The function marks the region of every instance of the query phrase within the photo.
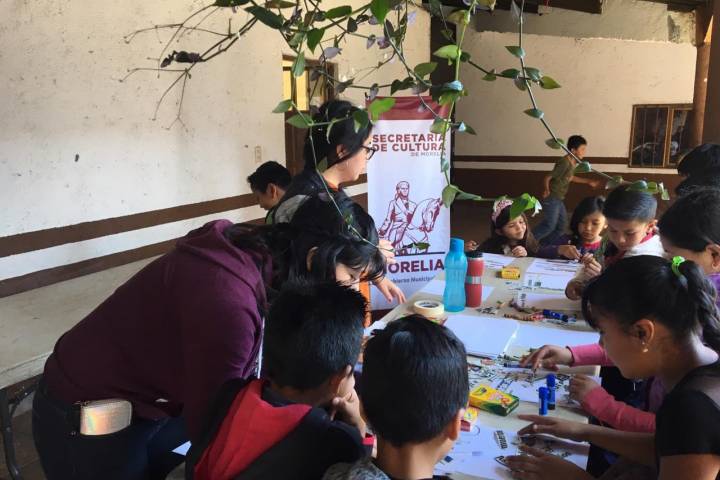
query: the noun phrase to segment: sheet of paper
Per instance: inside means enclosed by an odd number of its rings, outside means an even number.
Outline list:
[[[191,442],[188,441],[174,449],[172,452],[183,456],[187,456],[187,452],[188,452],[191,446]]]
[[[486,269],[499,270],[511,264],[515,259],[515,257],[487,253],[483,253],[483,257],[484,263]]]
[[[530,369],[516,368],[508,368],[496,365],[468,364],[469,374],[470,390],[479,385],[488,385],[492,387],[517,396],[522,401],[539,403],[538,388],[546,385],[547,374],[552,373],[556,376],[556,403],[562,405],[576,405],[569,397],[569,386],[571,375],[539,370],[534,373]],[[590,377],[599,383],[600,379],[596,377]]]
[[[501,463],[504,456],[518,455],[521,442],[527,444],[551,454],[559,456],[585,469],[589,450],[589,444],[567,441],[548,436],[528,436],[521,439],[516,433],[502,430],[496,430],[477,423],[470,432],[462,432],[454,447],[446,457],[436,467],[436,474],[444,475],[459,473],[492,480],[509,480],[513,479],[511,472]]]
[[[524,352],[528,348],[538,348],[547,344],[566,346],[580,345],[596,343],[599,341],[599,335],[596,331],[573,330],[566,328],[559,328],[552,326],[536,325],[525,322],[520,322],[516,335],[512,342],[513,346],[520,347]],[[511,347],[507,350],[510,354]],[[516,349],[512,349],[513,354]]]
[[[537,289],[539,288],[559,291],[564,292],[567,285],[573,277],[571,275],[565,276],[553,275],[549,275],[526,273],[523,278],[523,287],[530,289]]]
[[[578,312],[582,309],[580,301],[574,301],[567,299],[564,293],[552,294],[548,294],[528,292],[523,292],[518,295],[518,302],[520,306],[534,308],[542,310],[545,309],[556,311],[563,311]]]
[[[437,280],[435,279],[430,281],[427,285],[420,290],[420,294],[434,295],[442,297],[444,293],[445,284],[444,280]],[[494,289],[494,287],[488,286],[483,285],[482,294],[482,302],[485,302],[489,297]]]
[[[464,344],[468,354],[496,357],[504,353],[513,341],[518,328],[518,321],[482,316],[474,316],[459,314],[451,314],[444,325],[452,330]]]
[[[572,277],[582,265],[578,262],[566,260],[539,259],[535,259],[530,265],[526,271],[526,273],[546,275],[561,275],[565,276],[569,275]]]

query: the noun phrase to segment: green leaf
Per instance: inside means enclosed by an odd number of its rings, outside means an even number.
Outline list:
[[[348,6],[342,6],[333,8],[325,12],[325,18],[329,20],[333,19],[347,16],[352,13],[352,7]]]
[[[325,172],[328,168],[328,161],[327,157],[325,157],[316,165],[316,169],[321,173]],[[347,213],[351,216],[353,215],[349,212]]]
[[[493,69],[482,78],[485,81],[490,81],[488,82],[494,81],[497,79],[497,75],[495,69]]]
[[[467,125],[466,126],[465,134],[466,133],[473,135],[477,135],[476,131],[475,131],[471,126]]]
[[[442,118],[436,118],[431,126],[430,131],[437,134],[445,134],[449,127],[449,122]]]
[[[384,113],[392,109],[396,102],[396,99],[391,97],[387,97],[380,99],[375,99],[368,107],[368,111],[370,118],[373,123],[377,122],[380,116]]]
[[[521,196],[513,200],[513,203],[510,209],[510,221],[518,217],[525,211],[530,210],[534,210],[533,217],[540,209],[540,202],[534,197],[524,192]]]
[[[452,44],[448,45],[442,47],[433,53],[436,57],[449,59],[453,60],[457,59],[461,52],[457,45]]]
[[[615,189],[623,183],[623,179],[622,176],[615,176],[610,180],[608,181],[606,185],[606,189],[611,190]]]
[[[370,7],[371,12],[378,22],[379,24],[383,24],[388,13],[390,9],[388,0],[372,0]]]
[[[429,0],[430,11],[431,15],[441,17],[442,15],[442,5],[440,1],[438,0]]]
[[[561,140],[552,138],[549,139],[544,142],[547,146],[553,149],[562,149],[563,144],[565,143]]]
[[[305,60],[304,53],[301,51],[294,61],[292,67],[292,73],[294,77],[298,77],[302,76],[305,72]]]
[[[561,88],[561,85],[556,81],[552,78],[548,76],[544,76],[540,78],[540,84],[541,88],[546,89],[552,89]]]
[[[484,198],[478,195],[472,194],[462,191],[460,191],[456,196],[456,200],[465,200],[482,201]]]
[[[526,81],[522,77],[518,76],[517,78],[513,79],[513,82],[516,87],[517,88],[521,91],[526,91],[527,89]]]
[[[449,159],[446,155],[442,155],[441,158],[441,172],[448,172],[450,169],[450,163]]]
[[[664,185],[661,192],[661,199],[665,201],[669,201],[670,199],[670,193],[668,189],[664,188]]]
[[[536,108],[532,108],[524,111],[525,114],[534,118],[538,119],[542,119],[545,113],[541,110]]]
[[[435,62],[428,62],[424,63],[421,63],[414,67],[414,72],[418,77],[422,78],[432,73],[436,69],[438,64]]]
[[[220,7],[235,7],[244,5],[250,2],[250,0],[216,0],[214,3],[215,6]]]
[[[296,6],[296,4],[297,3],[284,0],[270,0],[266,2],[264,6],[267,8],[276,8],[281,9],[288,8],[292,8]]]
[[[645,191],[648,189],[648,185],[646,181],[644,180],[640,180],[633,182],[628,188],[628,190],[635,191]]]
[[[310,127],[311,125],[307,119],[306,121],[306,117],[300,114],[297,114],[287,120],[287,123],[297,128],[306,129]]]
[[[368,114],[367,110],[358,110],[353,113],[354,129],[356,133],[368,126],[370,120]]]
[[[581,174],[588,173],[592,172],[592,168],[591,164],[587,161],[580,161],[576,166],[573,172],[573,174]]]
[[[447,20],[452,23],[458,25],[468,25],[470,19],[468,10],[460,9],[454,11],[447,16]]]
[[[518,46],[506,46],[505,48],[512,54],[516,57],[519,58],[523,58],[525,57],[525,53],[523,48]]]
[[[449,208],[452,204],[456,196],[459,191],[458,187],[452,184],[448,184],[442,191],[442,201],[444,206]]]
[[[245,9],[255,17],[261,22],[270,27],[274,29],[280,29],[283,25],[283,18],[267,9],[259,6],[252,6]]]
[[[446,91],[441,94],[437,102],[442,106],[449,105],[453,102],[457,101],[460,96],[459,92],[450,91]]]
[[[289,111],[292,107],[292,99],[287,99],[282,101],[273,109],[273,113],[283,113]]]
[[[317,46],[321,41],[323,37],[325,32],[324,28],[320,29],[314,29],[310,30],[307,34],[307,45],[308,49],[314,52]]]
[[[425,242],[417,242],[411,245],[419,250],[428,250],[430,246],[430,244]]]
[[[391,87],[390,91],[392,96],[396,92],[401,90],[405,90],[412,87],[414,84],[412,77],[407,77],[401,81],[401,80],[397,79],[391,83]]]
[[[353,33],[357,31],[358,29],[358,23],[355,19],[351,18],[348,18],[348,20],[346,28],[349,33]]]
[[[525,69],[525,73],[527,77],[534,81],[539,81],[542,77],[541,71],[539,69],[531,67],[526,67]]]
[[[502,77],[506,78],[515,79],[519,77],[520,73],[521,72],[517,69],[511,68],[512,69],[507,69],[502,71],[499,75]]]
[[[293,49],[297,49],[301,44],[305,37],[303,33],[297,33],[293,35],[293,37],[288,41],[288,45],[292,47]]]

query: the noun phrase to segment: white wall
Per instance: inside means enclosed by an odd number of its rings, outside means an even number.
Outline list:
[[[15,234],[236,195],[249,192],[244,178],[256,168],[253,157],[254,147],[261,146],[264,160],[285,161],[283,117],[270,112],[282,98],[281,67],[283,44],[278,33],[260,25],[223,56],[195,68],[187,87],[182,115],[187,131],[177,124],[167,131],[175,115],[177,92],[173,93],[155,122],[150,120],[157,101],[173,76],[139,72],[122,84],[118,81],[130,67],[153,65],[145,57],[157,57],[168,32],[140,34],[129,46],[122,37],[136,29],[177,21],[204,4],[190,0],[104,2],[57,0],[10,0],[0,3],[0,85],[5,86],[0,107],[0,202],[4,207],[0,222],[0,237]],[[429,60],[429,18],[420,11],[405,46],[411,65]],[[348,74],[350,62],[357,68],[375,64],[387,50],[365,50],[365,40],[355,38],[338,58],[341,74]],[[248,17],[244,11],[233,14],[224,10],[212,16],[207,26],[225,30],[229,16],[237,27]],[[190,34],[170,48],[197,51],[215,40]],[[364,83],[382,82],[397,74],[397,64],[386,71],[370,76]],[[362,92],[350,90],[347,96],[361,102]]]
[[[126,45],[122,37],[138,29],[179,21],[210,1],[180,0],[97,2],[86,0],[7,0],[0,3],[0,75],[3,92],[0,107],[0,238],[7,236],[250,193],[245,179],[255,168],[254,147],[262,148],[262,160],[285,161],[284,117],[270,112],[282,98],[282,54],[290,52],[278,33],[260,24],[225,54],[194,68],[186,89],[182,117],[186,128],[174,122],[179,89],[170,94],[155,122],[151,120],[156,103],[175,75],[167,73],[141,72],[120,83],[129,68],[155,66],[147,57],[157,58],[171,31],[147,32]],[[174,222],[0,258],[0,280],[177,238],[211,218],[224,217],[239,221],[261,218],[265,214],[256,206]],[[355,38],[341,46],[344,53],[336,58],[341,76],[353,76],[352,70],[375,65],[389,50],[366,49],[364,38]],[[416,23],[409,29],[405,53],[411,65],[430,60],[429,15],[418,10]],[[247,12],[222,9],[202,26],[226,32],[229,18],[236,29],[249,18]],[[169,49],[201,51],[216,41],[215,37],[190,33]],[[387,83],[401,74],[399,62],[363,79],[362,84]],[[363,91],[349,89],[344,96],[358,103],[363,101]],[[360,0],[332,0],[322,5],[358,4]],[[360,32],[381,34],[381,26],[363,26]],[[353,195],[367,192],[366,184],[350,187]]]
[[[527,66],[537,67],[557,80],[564,87],[554,90],[535,90],[541,108],[556,133],[563,138],[576,133],[585,135],[589,142],[589,155],[596,157],[627,157],[629,148],[632,105],[650,103],[692,103],[696,54],[693,45],[664,42],[526,35],[523,46],[527,53]],[[519,91],[511,81],[499,78],[494,82],[483,82],[481,72],[464,66],[462,77],[471,94],[458,104],[458,118],[473,126],[478,136],[457,135],[455,154],[460,155],[545,156],[557,153],[543,144],[548,137],[540,122],[522,113],[530,107],[527,93]],[[476,62],[489,68],[519,68],[516,59],[505,50],[505,45],[517,45],[517,33],[477,32],[468,30],[464,47]]]

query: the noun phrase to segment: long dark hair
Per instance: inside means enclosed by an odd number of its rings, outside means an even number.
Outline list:
[[[570,228],[573,243],[576,244],[582,241],[579,231],[579,225],[586,216],[599,212],[602,213],[605,202],[604,196],[592,196],[585,198],[578,204],[574,210],[570,220]]]
[[[687,177],[694,175],[700,171],[709,168],[715,168],[720,167],[720,144],[706,143],[695,148],[685,155],[677,167],[677,170],[680,175]]]
[[[661,218],[658,225],[661,236],[667,239],[676,247],[697,252],[702,252],[708,244],[720,244],[720,191],[713,189],[700,189],[679,198],[674,203],[664,214]]]
[[[502,210],[494,223],[491,219],[490,226],[491,234],[490,238],[484,241],[479,250],[490,253],[503,254],[503,248],[509,240],[503,235],[496,232],[511,222],[510,215],[511,205],[508,205]],[[518,218],[522,218],[525,222],[526,226],[526,232],[522,240],[519,241],[517,245],[525,248],[530,256],[536,255],[539,249],[539,245],[532,233],[526,216],[523,212]]]
[[[673,271],[671,261],[655,256],[637,256],[624,259],[610,266],[607,270],[588,285],[583,294],[582,307],[584,315],[590,325],[597,329],[596,314],[613,317],[622,327],[629,328],[642,318],[648,318],[663,324],[680,340],[692,334],[700,335],[706,344],[720,353],[720,320],[715,302],[716,291],[713,285],[705,276],[701,268],[689,260],[679,265],[679,276]]]
[[[318,165],[323,159],[327,159],[327,169],[346,160],[356,154],[363,146],[370,134],[372,127],[370,123],[356,131],[353,114],[361,110],[347,101],[339,100],[331,100],[321,106],[318,114],[312,119],[316,122],[330,122],[337,120],[331,125],[325,125],[311,128],[305,141],[304,150],[305,170],[311,170],[316,168],[316,161]],[[336,146],[342,146],[347,152],[343,157],[337,157]]]
[[[243,224],[231,225],[224,234],[234,246],[255,254],[260,262],[272,261],[273,286],[277,288],[286,281],[308,279],[322,281],[335,280],[335,267],[339,264],[362,271],[365,279],[372,281],[382,278],[385,272],[385,259],[377,247],[377,237],[371,217],[357,205],[345,207],[354,215],[351,223],[347,223],[332,203],[313,196],[298,210],[291,223],[262,226]],[[308,254],[314,249],[309,270],[307,263]]]

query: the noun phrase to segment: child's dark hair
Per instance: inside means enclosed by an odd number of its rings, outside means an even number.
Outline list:
[[[720,189],[720,167],[709,167],[695,172],[682,181],[675,189],[675,193],[678,195],[685,195],[695,190],[705,188],[711,188]]]
[[[568,138],[567,144],[567,148],[570,150],[577,150],[580,146],[585,145],[587,145],[587,140],[583,137],[579,135],[573,135]]]
[[[590,197],[587,197],[580,201],[574,210],[570,220],[570,230],[573,236],[573,241],[580,241],[579,225],[586,216],[599,212],[603,212],[605,201],[604,197],[600,196],[594,196]]]
[[[268,161],[263,164],[252,174],[246,179],[252,190],[258,192],[265,193],[269,184],[274,184],[280,188],[287,189],[291,182],[291,176],[289,172],[285,167],[274,161]]]
[[[667,239],[676,247],[701,253],[710,244],[720,244],[720,191],[713,189],[700,189],[679,198],[671,205],[661,218],[658,225],[661,236]]]
[[[290,224],[280,224],[265,226],[238,224],[231,226],[224,232],[229,241],[240,249],[258,253],[272,259],[274,284],[280,284],[289,279],[313,279],[319,281],[335,280],[335,267],[339,264],[362,271],[365,279],[373,281],[384,277],[386,263],[383,254],[377,247],[377,234],[372,219],[362,208],[351,202],[344,206],[344,210],[353,215],[352,230],[348,225],[332,203],[316,196],[308,199],[295,215]],[[307,263],[308,254],[314,249],[309,270]]]
[[[606,218],[623,221],[635,221],[648,222],[655,219],[657,211],[657,201],[654,196],[648,193],[640,191],[630,190],[627,185],[623,185],[614,189],[608,196],[604,204],[603,213]]]
[[[499,234],[496,230],[500,230],[510,222],[510,214],[511,206],[506,206],[500,213],[494,223],[491,219],[490,228],[491,234],[490,238],[484,241],[480,248],[481,251],[489,253],[503,254],[503,248],[507,243],[507,238],[503,235]],[[527,251],[529,256],[534,256],[538,251],[540,247],[537,241],[533,235],[530,228],[527,218],[524,213],[515,219],[521,218],[525,221],[526,227],[526,233],[522,240],[518,241],[518,246],[524,247]]]
[[[437,437],[460,410],[467,406],[469,390],[467,360],[465,346],[450,330],[419,315],[413,315],[394,321],[367,342],[364,354],[363,374],[359,386],[359,393],[367,419],[373,430],[379,437],[398,447],[410,443],[422,443]]]
[[[316,169],[316,162],[320,163],[323,159],[327,159],[327,169],[350,158],[363,148],[364,143],[370,135],[372,127],[370,123],[356,132],[353,114],[361,109],[347,101],[339,100],[331,100],[322,105],[319,112],[314,118],[314,122],[329,122],[337,120],[332,126],[328,125],[311,128],[305,141],[304,150],[305,169]],[[341,157],[337,157],[336,146],[343,146],[347,153]],[[330,134],[326,131],[330,127]]]
[[[695,148],[685,155],[677,167],[678,173],[683,176],[688,177],[708,168],[720,168],[720,144],[706,143]]]
[[[666,259],[654,256],[637,256],[624,259],[610,266],[605,272],[590,283],[584,291],[582,304],[583,314],[591,326],[597,328],[596,315],[613,317],[621,326],[628,328],[641,319],[646,318],[659,322],[672,331],[679,341],[691,334],[702,336],[704,342],[713,349],[720,352],[720,320],[715,302],[716,294],[714,286],[705,276],[701,268],[689,260],[679,265],[679,276],[673,272],[672,263]]]
[[[285,286],[272,303],[265,325],[263,341],[263,369],[266,376],[279,385],[304,390],[318,387],[333,375],[356,363],[361,349],[366,303],[362,295],[351,288],[328,282],[291,282]]]

